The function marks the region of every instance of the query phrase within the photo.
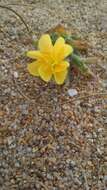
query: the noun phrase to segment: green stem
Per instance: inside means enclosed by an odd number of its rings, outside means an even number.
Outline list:
[[[73,63],[76,67],[77,65],[78,70],[79,69],[82,74],[91,75],[92,75],[92,73],[88,67],[79,56],[73,53],[71,56],[72,65]]]

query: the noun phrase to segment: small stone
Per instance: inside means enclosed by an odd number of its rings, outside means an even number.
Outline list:
[[[32,37],[34,41],[38,38],[36,37],[38,36],[34,35]]]
[[[9,71],[6,69],[3,71],[6,73]]]
[[[15,167],[20,167],[20,163],[19,162],[15,162]]]
[[[33,148],[32,151],[34,153],[38,151],[38,148]]]
[[[76,89],[69,89],[68,92],[69,96],[72,97],[77,95],[78,93]]]
[[[8,137],[8,145],[11,145],[13,141],[13,138],[12,137]]]
[[[28,113],[28,105],[24,104],[23,104],[19,106],[21,111],[23,112],[21,113],[27,115]]]
[[[104,175],[104,180],[107,181],[107,174],[105,177]]]
[[[12,96],[16,96],[16,91],[15,93],[12,89],[11,94]]]
[[[18,78],[18,72],[15,71],[13,74],[15,78]]]
[[[12,91],[10,90],[12,89],[8,88],[4,90],[4,93],[10,93]]]
[[[98,107],[94,107],[96,108],[94,109],[96,113],[98,113],[102,110]]]
[[[50,180],[52,179],[52,177],[48,172],[47,177],[47,179]]]

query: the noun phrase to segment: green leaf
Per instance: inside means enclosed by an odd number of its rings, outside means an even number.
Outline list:
[[[59,36],[58,33],[54,32],[50,34],[50,35],[52,41],[53,46],[54,45],[56,41]]]
[[[71,60],[72,64],[73,64],[78,68],[81,73],[85,75],[89,75],[93,76],[93,74],[89,67],[87,66],[79,56],[73,53],[70,57],[71,57]]]

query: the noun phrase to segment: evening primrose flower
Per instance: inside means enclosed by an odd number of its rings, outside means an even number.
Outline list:
[[[40,50],[29,51],[27,52],[27,56],[33,59],[35,59],[32,63],[28,64],[28,70],[31,75],[40,77],[45,81],[47,82],[50,81],[53,76],[57,84],[63,84],[66,78],[68,72],[69,62],[64,59],[69,56],[73,51],[73,49],[70,45],[66,44],[63,38],[61,37],[59,37],[53,46],[52,41],[49,35],[47,34],[43,34],[45,35],[42,35],[38,43],[38,49]]]

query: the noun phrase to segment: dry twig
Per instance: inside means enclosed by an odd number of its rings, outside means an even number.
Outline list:
[[[102,98],[107,99],[107,92],[105,93],[98,92],[94,93],[93,92],[86,95],[83,95],[83,97],[80,93],[80,96],[76,98],[73,99],[73,101],[84,99],[92,97],[92,96],[96,98],[96,96],[101,96],[98,98],[100,98],[104,97]]]
[[[31,34],[31,30],[30,30],[28,25],[27,24],[24,20],[22,16],[14,10],[11,8],[7,6],[1,5],[0,4],[0,8],[6,9],[12,12],[17,16],[19,17],[19,18],[25,26],[29,34]]]

